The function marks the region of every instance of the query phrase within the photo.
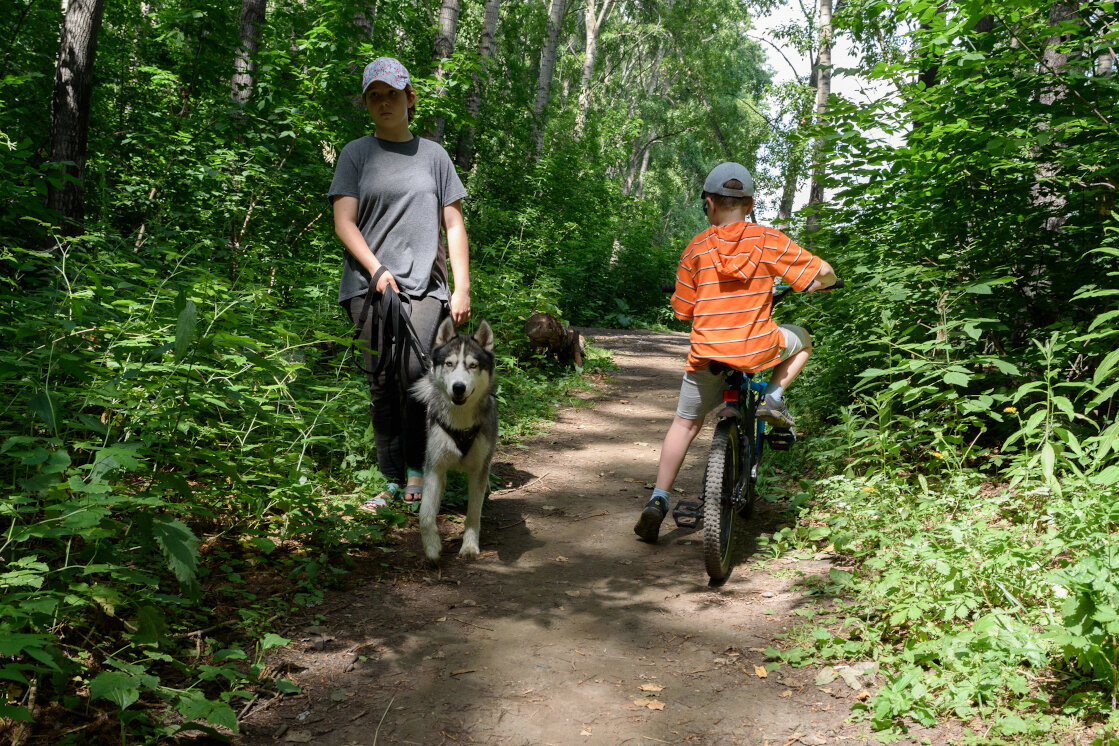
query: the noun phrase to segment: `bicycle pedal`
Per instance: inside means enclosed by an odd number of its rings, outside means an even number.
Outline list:
[[[680,499],[672,511],[672,515],[677,527],[686,528],[696,528],[702,519],[703,502],[699,500]]]
[[[792,445],[796,442],[796,435],[790,428],[772,428],[767,434],[767,439],[772,450],[779,451],[789,450]]]

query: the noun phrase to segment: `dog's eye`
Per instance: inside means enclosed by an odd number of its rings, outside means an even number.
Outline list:
[[[468,365],[469,370],[475,370],[478,368],[478,364],[475,362],[473,362]]]
[[[447,361],[446,363],[445,361],[445,365],[448,369],[452,369],[456,366],[455,365],[453,361]]]

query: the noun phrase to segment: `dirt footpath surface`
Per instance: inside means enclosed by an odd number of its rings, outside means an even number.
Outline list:
[[[830,601],[805,595],[812,578],[828,574],[828,558],[806,556],[770,561],[751,556],[721,589],[709,588],[702,561],[702,531],[677,529],[668,518],[656,546],[638,542],[631,529],[650,491],[661,441],[675,407],[687,337],[678,334],[586,330],[599,346],[612,350],[619,368],[591,395],[589,406],[560,411],[554,428],[527,446],[500,451],[494,467],[507,487],[495,491],[482,516],[482,557],[472,562],[457,558],[461,522],[441,521],[446,550],[439,570],[424,564],[415,526],[401,532],[399,543],[349,591],[329,593],[323,604],[279,631],[294,641],[273,660],[304,692],[257,704],[248,714],[238,744],[309,743],[333,746],[380,744],[768,744],[779,746],[869,742],[867,726],[845,723],[854,702],[883,678],[845,668],[817,679],[821,669],[782,667],[766,673],[764,649],[783,645],[780,635],[801,619],[796,610]],[[691,451],[678,486],[697,495],[710,434],[708,425]],[[762,508],[750,533],[773,532],[780,513]],[[941,732],[919,729],[908,742],[942,743]]]

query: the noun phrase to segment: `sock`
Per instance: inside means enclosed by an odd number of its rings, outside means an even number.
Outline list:
[[[650,501],[651,502],[655,501],[659,503],[663,500],[663,506],[667,509],[669,501],[669,494],[667,490],[656,488],[654,488]]]
[[[401,489],[396,482],[387,482],[385,489],[389,494],[393,496],[397,496],[401,493]]]
[[[406,473],[407,478],[419,477],[423,477],[423,471],[419,469],[411,468],[407,468]]]
[[[777,401],[782,401],[784,392],[783,387],[770,383],[769,382],[763,392],[763,396],[770,397]]]

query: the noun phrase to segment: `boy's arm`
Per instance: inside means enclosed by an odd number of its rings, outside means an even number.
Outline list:
[[[809,293],[829,288],[836,283],[837,279],[836,274],[829,263],[821,259],[820,269],[813,280],[805,291]]]
[[[692,275],[685,267],[683,261],[678,265],[675,290],[671,300],[671,304],[676,317],[682,320],[689,320],[693,318],[696,291]]]

